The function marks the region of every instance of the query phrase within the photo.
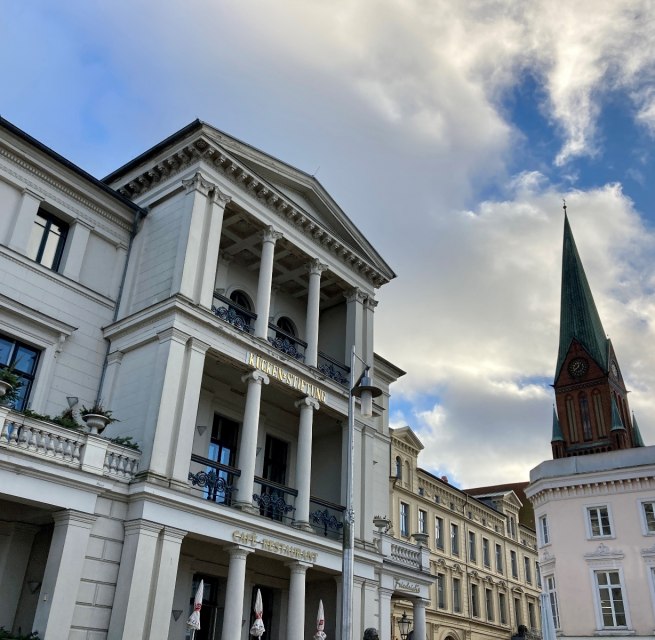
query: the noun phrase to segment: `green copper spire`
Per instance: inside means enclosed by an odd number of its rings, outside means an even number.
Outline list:
[[[635,415],[633,412],[632,419],[632,424],[634,447],[645,447]]]
[[[577,249],[566,213],[565,214],[562,266],[560,330],[559,347],[555,378],[556,380],[558,376],[573,339],[577,339],[597,363],[607,372],[608,368],[608,343]]]
[[[560,425],[556,411],[555,406],[553,406],[552,434],[551,442],[560,441],[564,440]]]
[[[626,428],[625,427],[620,416],[619,410],[615,400],[613,396],[611,402],[612,410],[612,422],[611,431],[621,430]]]

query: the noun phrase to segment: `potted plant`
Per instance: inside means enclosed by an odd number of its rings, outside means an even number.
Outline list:
[[[20,377],[14,372],[14,368],[10,366],[11,367],[0,367],[0,397],[2,399],[3,405],[13,401],[17,398],[18,391],[22,383]]]
[[[101,402],[97,401],[89,408],[83,406],[80,413],[82,419],[88,426],[91,434],[100,434],[105,429],[107,425],[117,421],[117,419],[112,417],[112,412],[104,408]]]

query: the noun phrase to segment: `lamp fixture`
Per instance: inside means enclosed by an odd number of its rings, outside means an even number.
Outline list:
[[[411,629],[412,623],[412,619],[408,618],[405,611],[403,611],[403,615],[398,621],[398,625],[400,633],[401,640],[407,640]]]
[[[352,395],[360,398],[361,404],[360,408],[362,416],[367,417],[371,417],[373,413],[372,408],[372,402],[374,397],[379,397],[382,393],[381,389],[373,385],[372,380],[369,375],[370,366],[366,366],[357,383],[351,391]]]

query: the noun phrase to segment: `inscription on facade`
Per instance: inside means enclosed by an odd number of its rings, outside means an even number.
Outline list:
[[[406,581],[396,580],[395,585],[397,589],[414,593],[420,593],[420,585]]]
[[[327,395],[325,391],[320,389],[315,385],[297,375],[290,372],[278,365],[252,353],[248,353],[246,357],[247,364],[261,371],[270,377],[274,378],[306,395],[324,403],[326,401]]]
[[[235,530],[232,535],[233,540],[240,544],[245,544],[259,547],[263,550],[276,554],[302,561],[315,563],[318,557],[318,553],[299,547],[292,546],[272,539],[264,538],[259,538],[257,533],[253,532]]]

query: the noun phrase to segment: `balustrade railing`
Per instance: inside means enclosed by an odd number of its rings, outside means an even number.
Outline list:
[[[112,443],[105,439],[95,436],[90,439],[85,431],[67,428],[45,421],[28,417],[19,413],[10,412],[4,420],[0,420],[0,448],[13,450],[59,464],[117,478],[117,479],[130,481],[137,471],[141,455],[138,451]]]
[[[254,332],[254,325],[257,315],[245,308],[235,303],[227,297],[215,292],[213,296],[212,312],[218,317],[234,326],[235,328],[250,333]]]
[[[234,486],[234,480],[241,475],[241,470],[194,454],[191,457],[193,469],[189,471],[188,478],[193,487],[197,487],[203,494],[204,498],[220,504],[231,505],[237,490]]]
[[[336,382],[345,386],[349,385],[349,380],[350,368],[344,364],[319,351],[318,354],[318,363],[317,367],[320,372]]]
[[[343,533],[343,522],[346,509],[344,506],[337,504],[312,496],[310,499],[310,524],[314,527],[317,532],[321,533],[325,536],[340,539]]]
[[[256,485],[260,485],[260,493],[253,493],[253,502],[259,509],[260,515],[282,522],[289,522],[293,521],[293,511],[295,511],[295,507],[292,503],[298,495],[297,490],[256,476],[254,479]]]
[[[414,546],[405,545],[396,543],[391,543],[391,552],[390,557],[393,561],[416,568],[421,568],[421,551]]]
[[[269,323],[269,333],[268,340],[274,348],[286,354],[299,361],[304,361],[307,344],[306,342],[282,330],[273,323]]]

